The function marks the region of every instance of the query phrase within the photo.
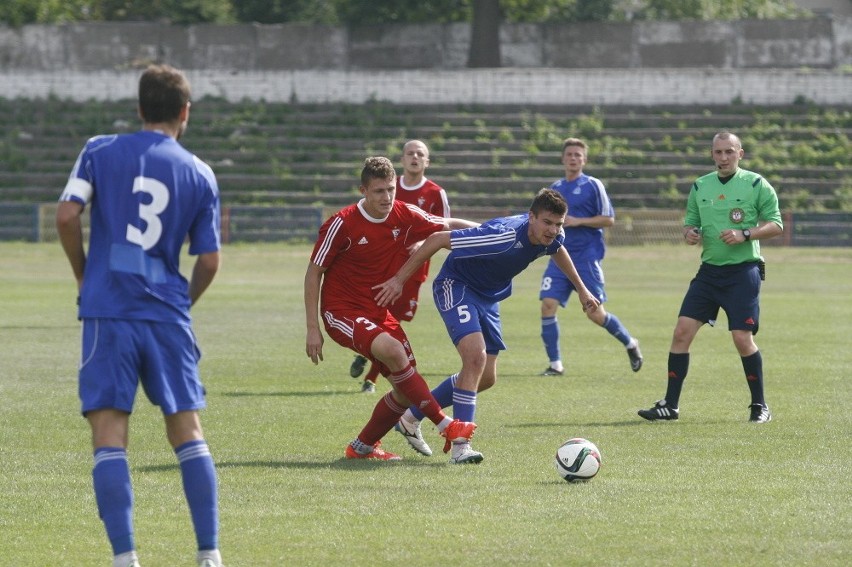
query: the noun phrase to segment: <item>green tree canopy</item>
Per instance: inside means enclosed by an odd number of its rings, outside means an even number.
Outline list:
[[[0,23],[16,26],[34,23],[59,23],[75,21],[165,21],[177,24],[247,22],[272,23],[299,22],[331,25],[472,22],[474,0],[419,0],[415,3],[396,0],[3,0],[0,4]],[[799,7],[791,0],[500,0],[501,15],[504,22],[562,22],[689,19],[712,20],[791,18],[807,16],[809,12]]]

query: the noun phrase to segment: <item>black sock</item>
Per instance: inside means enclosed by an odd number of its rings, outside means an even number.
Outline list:
[[[678,408],[679,399],[683,385],[683,382],[688,372],[689,362],[689,353],[680,353],[678,354],[669,352],[668,361],[668,379],[666,395],[665,397],[667,405],[673,408]]]
[[[741,357],[743,367],[748,385],[751,395],[751,403],[766,406],[764,396],[763,373],[762,356],[759,350],[753,354],[746,357]]]

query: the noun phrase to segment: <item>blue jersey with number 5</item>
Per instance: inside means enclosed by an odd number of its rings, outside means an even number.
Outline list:
[[[451,250],[435,280],[448,279],[464,282],[482,296],[496,302],[511,296],[513,278],[524,270],[531,262],[542,256],[555,254],[563,245],[565,231],[561,231],[554,241],[548,246],[532,244],[529,239],[529,213],[492,219],[476,227],[451,231]]]
[[[90,206],[90,237],[81,295],[79,315],[84,318],[115,318],[184,323],[189,321],[190,302],[187,282],[178,269],[183,242],[189,238],[189,253],[194,255],[218,251],[220,247],[220,217],[218,187],[212,170],[172,138],[160,132],[144,130],[129,134],[101,136],[90,139],[78,157],[60,201],[75,201]]]

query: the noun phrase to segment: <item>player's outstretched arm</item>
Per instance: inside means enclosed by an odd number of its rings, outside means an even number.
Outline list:
[[[600,304],[600,301],[586,288],[579,275],[567,250],[562,246],[553,257],[555,262],[572,283],[577,291],[581,306],[584,312],[594,312]]]
[[[306,271],[304,283],[304,297],[306,321],[306,355],[316,364],[323,359],[322,350],[324,339],[319,327],[319,301],[322,278],[326,269],[310,261]]]
[[[390,305],[401,295],[404,284],[419,267],[439,250],[443,248],[450,249],[451,245],[450,237],[451,231],[442,231],[431,234],[425,239],[420,247],[390,279],[373,287],[377,292],[374,297],[378,305],[384,307]]]
[[[475,222],[464,219],[447,217],[443,220],[445,220],[445,230],[458,230],[467,228],[471,228],[475,227],[480,226],[480,223]]]

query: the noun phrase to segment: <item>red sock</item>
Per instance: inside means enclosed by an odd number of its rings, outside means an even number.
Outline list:
[[[379,400],[374,409],[370,419],[359,434],[358,439],[364,443],[372,446],[388,433],[395,425],[407,408],[402,406],[393,399],[392,392],[389,392]]]
[[[409,364],[406,368],[398,373],[389,375],[389,380],[406,396],[413,406],[417,408],[434,423],[438,424],[445,419],[446,415],[431,393],[426,382],[413,366]]]
[[[376,364],[371,364],[366,376],[365,377],[365,381],[369,381],[376,385],[377,379],[379,375],[379,370]]]

